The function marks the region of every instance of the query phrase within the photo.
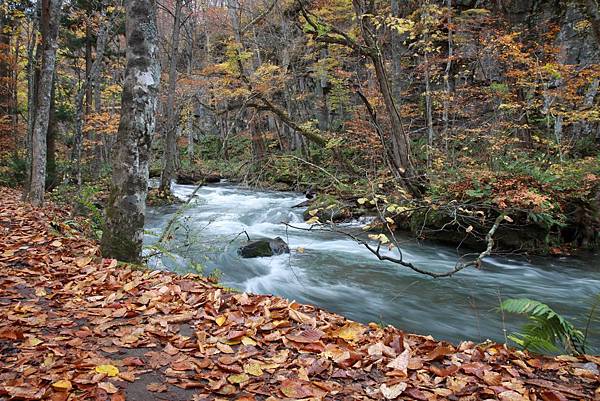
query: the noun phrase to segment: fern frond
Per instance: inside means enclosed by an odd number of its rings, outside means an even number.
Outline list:
[[[559,344],[567,351],[573,353],[578,353],[582,351],[585,340],[584,333],[577,329],[567,320],[547,305],[538,301],[525,298],[509,299],[502,302],[500,306],[501,310],[510,313],[514,313],[528,316],[530,320],[528,324],[524,325],[520,333],[514,333],[509,338],[524,349],[528,349],[537,352],[558,352],[559,348]]]

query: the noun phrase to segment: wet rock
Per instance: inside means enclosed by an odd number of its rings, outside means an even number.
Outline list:
[[[216,174],[209,174],[204,176],[204,182],[209,183],[216,183],[220,182],[222,178],[220,175]]]
[[[196,185],[202,182],[203,182],[202,176],[200,174],[192,173],[184,173],[182,172],[177,175],[176,179],[176,183],[182,185]]]
[[[286,243],[281,237],[277,237],[273,239],[264,239],[252,241],[239,248],[238,252],[242,258],[268,257],[288,253],[291,251]]]
[[[216,183],[220,182],[222,177],[217,174],[205,174],[198,172],[181,172],[177,175],[176,180],[177,184],[184,185],[197,185],[207,183]]]

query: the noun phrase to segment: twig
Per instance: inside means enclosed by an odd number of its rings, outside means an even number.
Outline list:
[[[487,245],[486,249],[479,254],[475,259],[467,262],[463,261],[464,257],[461,257],[456,263],[453,269],[439,273],[426,270],[414,265],[413,263],[404,261],[401,252],[399,258],[381,254],[381,241],[376,248],[364,240],[351,233],[338,229],[332,225],[327,229],[313,225],[308,228],[299,227],[283,222],[283,224],[292,228],[307,231],[326,231],[340,233],[349,237],[358,243],[364,246],[381,261],[388,261],[410,269],[418,273],[426,275],[435,278],[449,277],[466,268],[472,266],[479,268],[483,259],[491,254],[494,243],[493,236],[501,223],[504,219],[504,214],[500,214],[496,219],[494,224],[486,236]],[[400,251],[400,249],[396,244],[396,248]]]
[[[202,183],[197,186],[189,197],[185,204],[183,204],[169,221],[165,229],[160,237],[157,242],[157,244],[163,243],[168,237],[171,232],[173,226],[177,220],[189,206],[189,205],[196,194],[201,187],[205,185]]]

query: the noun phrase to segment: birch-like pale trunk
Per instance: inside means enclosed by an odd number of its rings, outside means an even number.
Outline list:
[[[160,78],[160,67],[158,55],[158,35],[156,21],[156,0],[129,0],[125,2],[126,8],[126,20],[127,62],[121,104],[121,116],[115,149],[112,160],[112,175],[110,195],[107,207],[106,222],[101,242],[103,256],[130,262],[140,262],[143,243],[143,231],[149,171],[148,170],[151,143],[155,128],[157,100]]]
[[[45,32],[44,45],[42,55],[42,62],[37,90],[36,115],[32,131],[31,146],[31,169],[30,184],[28,190],[27,199],[35,206],[41,206],[44,201],[46,170],[47,135],[50,113],[52,87],[56,60],[57,43],[61,12],[62,0],[50,0],[41,7],[48,9],[41,11],[48,13],[48,28]]]

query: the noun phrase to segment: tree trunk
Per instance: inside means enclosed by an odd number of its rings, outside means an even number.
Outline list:
[[[127,61],[122,98],[120,123],[117,136],[116,152],[113,156],[111,190],[107,208],[106,223],[101,242],[103,256],[137,263],[141,258],[145,212],[145,204],[147,193],[149,156],[152,137],[155,129],[157,99],[160,76],[160,68],[158,54],[158,35],[156,23],[156,0],[129,0],[125,2],[126,10]]]
[[[47,14],[48,27],[43,38],[42,64],[37,91],[36,114],[32,135],[31,179],[28,194],[29,201],[35,206],[42,206],[44,199],[46,168],[46,138],[48,129],[52,88],[56,58],[57,42],[60,19],[62,0],[44,0],[42,4],[42,15]]]
[[[0,9],[0,131],[5,128],[4,125],[8,125],[8,121],[3,121],[3,118],[8,117],[11,110],[11,87],[10,83],[12,74],[11,69],[11,56],[10,52],[11,48],[11,37],[10,33],[11,29],[9,25],[9,16],[5,15],[1,7]]]
[[[84,83],[78,91],[76,95],[75,102],[76,111],[75,124],[74,145],[72,157],[75,163],[75,174],[78,187],[82,185],[81,164],[83,144],[83,131],[84,115],[89,114],[92,96],[92,90],[101,72],[103,60],[109,33],[110,21],[106,20],[101,25],[97,36],[96,49],[96,58],[86,71],[86,78]],[[84,97],[85,99],[85,108],[84,105]]]
[[[358,19],[361,23],[361,35],[365,43],[369,49],[368,55],[373,64],[378,85],[383,98],[386,109],[390,119],[392,148],[394,159],[391,164],[394,166],[395,173],[407,189],[415,195],[420,195],[421,190],[417,178],[416,171],[412,163],[410,138],[403,125],[401,116],[395,102],[385,66],[384,58],[374,33],[376,30],[368,15],[375,15],[374,8],[374,3],[361,0],[353,0],[353,5]]]
[[[55,115],[56,103],[55,99],[56,93],[55,94],[56,83],[53,82],[51,94],[50,113],[47,134],[47,147],[46,162],[47,166],[46,183],[45,185],[46,189],[52,189],[57,183],[56,154],[56,120]]]
[[[182,7],[183,7],[183,0],[175,0],[175,6],[171,45],[171,55],[169,69],[169,79],[167,99],[166,110],[167,115],[165,127],[164,153],[163,155],[164,161],[159,190],[164,193],[170,193],[171,182],[175,175],[177,156],[177,132],[176,128],[178,121],[178,113],[175,106],[175,101],[177,82],[177,65],[179,49]]]

